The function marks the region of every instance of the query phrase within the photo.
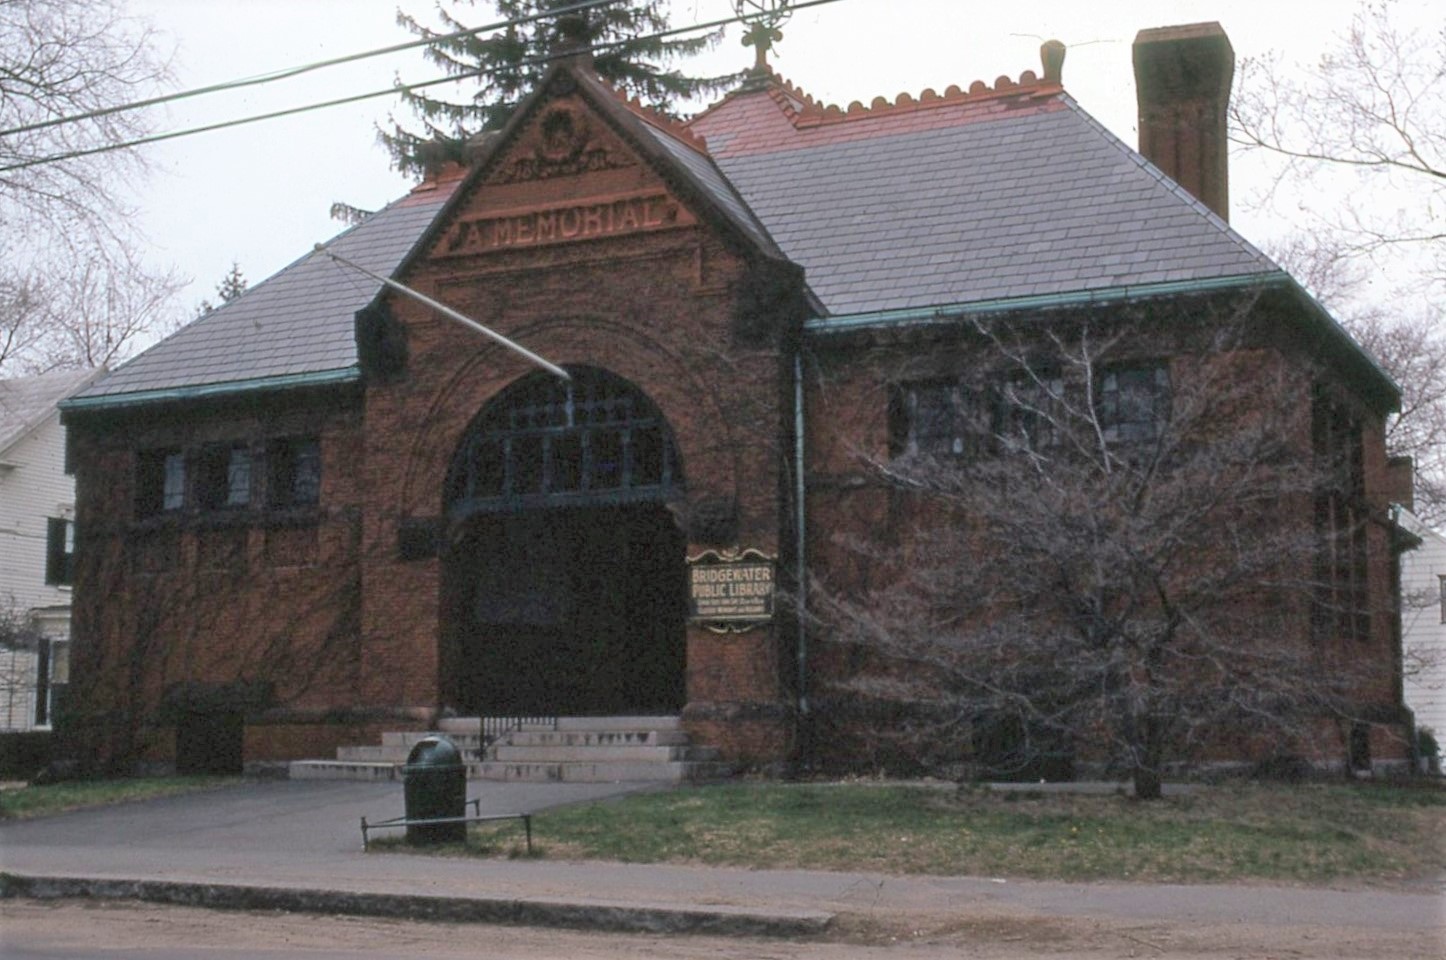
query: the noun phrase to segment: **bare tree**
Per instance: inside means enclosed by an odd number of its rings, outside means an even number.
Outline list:
[[[1414,513],[1436,529],[1446,522],[1446,313],[1435,299],[1404,292],[1382,297],[1370,288],[1375,275],[1368,264],[1341,246],[1334,235],[1299,234],[1271,248],[1271,255],[1324,303],[1402,389],[1401,410],[1387,420],[1387,442],[1390,454],[1411,456],[1415,470]]]
[[[12,727],[28,727],[35,710],[35,699],[39,694],[37,686],[37,663],[43,635],[32,623],[26,611],[18,605],[13,597],[0,598],[0,729]]]
[[[1333,311],[1403,389],[1403,409],[1389,424],[1388,444],[1392,453],[1412,456],[1417,468],[1417,514],[1434,525],[1446,522],[1446,321],[1438,300],[1446,285],[1446,113],[1446,18],[1421,30],[1405,23],[1402,6],[1394,0],[1363,1],[1336,45],[1311,69],[1289,66],[1276,57],[1243,60],[1231,113],[1233,140],[1243,148],[1279,159],[1278,184],[1289,178],[1309,184],[1331,174],[1344,177],[1350,191],[1318,190],[1301,198],[1302,233],[1271,252]],[[1409,278],[1394,289],[1381,278],[1403,273]]]
[[[155,91],[167,77],[166,65],[155,55],[155,38],[149,28],[125,14],[122,0],[0,0],[0,253],[0,374],[13,366],[32,373],[59,366],[95,365],[119,358],[157,323],[157,309],[180,286],[173,274],[146,269],[135,251],[141,246],[124,195],[146,168],[134,149],[82,155],[95,148],[122,143],[145,131],[140,113],[108,110]]]
[[[1245,59],[1240,66],[1236,96],[1231,106],[1232,140],[1248,150],[1264,150],[1284,161],[1279,175],[1310,177],[1328,169],[1351,170],[1362,176],[1368,199],[1341,205],[1332,196],[1329,208],[1312,210],[1318,220],[1349,237],[1353,251],[1368,253],[1410,244],[1433,259],[1433,280],[1446,283],[1446,262],[1440,249],[1446,234],[1441,228],[1446,198],[1446,21],[1420,31],[1401,24],[1395,0],[1364,1],[1336,47],[1324,54],[1312,71],[1289,70],[1278,58]],[[1372,202],[1395,187],[1410,201],[1402,204]]]
[[[1004,732],[1020,760],[1043,749],[1089,744],[1130,774],[1139,798],[1159,797],[1163,772],[1213,745],[1265,742],[1292,753],[1325,723],[1348,720],[1359,671],[1299,628],[1314,617],[1320,634],[1359,626],[1359,595],[1335,581],[1336,566],[1321,567],[1322,548],[1362,544],[1362,515],[1330,532],[1311,520],[1320,497],[1352,497],[1348,464],[1325,464],[1311,448],[1312,412],[1281,398],[1311,395],[1309,373],[1286,368],[1278,354],[1249,343],[1237,327],[1209,314],[1175,319],[1173,331],[1148,318],[1085,320],[1068,329],[979,323],[946,380],[924,358],[894,371],[898,432],[892,457],[862,456],[862,482],[880,485],[894,501],[897,535],[850,540],[847,582],[817,583],[814,594],[834,640],[869,665],[847,684],[847,694],[887,704],[924,704],[911,734],[937,743],[942,735],[973,739],[976,757]],[[1198,341],[1180,350],[1181,330],[1193,330]]]

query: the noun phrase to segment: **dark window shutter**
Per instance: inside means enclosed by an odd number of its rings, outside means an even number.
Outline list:
[[[39,641],[37,652],[37,666],[35,692],[34,719],[36,725],[43,726],[48,725],[51,719],[50,714],[51,658],[52,647],[50,639],[42,637]]]
[[[46,582],[50,585],[67,585],[71,583],[72,575],[72,556],[67,550],[67,533],[70,521],[64,519],[48,518],[47,525]]]

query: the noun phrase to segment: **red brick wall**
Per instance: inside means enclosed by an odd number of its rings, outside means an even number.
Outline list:
[[[141,408],[118,418],[76,417],[69,426],[71,453],[77,480],[77,525],[81,540],[77,555],[71,707],[100,729],[89,734],[103,742],[103,762],[123,762],[129,750],[152,761],[172,748],[148,744],[150,730],[172,724],[191,707],[248,713],[277,707],[323,711],[357,705],[359,535],[362,492],[345,464],[354,459],[360,435],[359,397],[334,394],[192,406],[184,416],[173,410]],[[323,453],[320,507],[286,515],[270,510],[259,495],[248,509],[222,515],[191,511],[139,520],[135,517],[137,451],[166,447],[193,451],[210,442],[248,442],[259,454],[274,437],[317,435]]]
[[[687,487],[686,500],[669,506],[683,518],[693,503],[718,497],[737,502],[740,545],[778,555],[785,510],[779,501],[786,449],[781,442],[786,386],[777,345],[743,343],[735,330],[736,286],[750,277],[750,256],[637,157],[630,147],[592,118],[595,140],[619,166],[586,176],[503,182],[490,173],[471,192],[405,281],[557,364],[600,367],[633,383],[657,405],[672,429]],[[363,699],[375,703],[436,706],[444,695],[438,647],[442,560],[401,561],[395,551],[397,532],[403,519],[440,517],[445,476],[467,427],[494,396],[534,368],[511,352],[409,300],[393,297],[391,308],[408,333],[409,360],[404,374],[367,390],[365,480],[370,499],[364,527]],[[779,667],[777,630],[770,626],[739,635],[719,635],[694,626],[686,630],[689,725],[707,742],[719,744],[733,760],[769,761],[785,756],[787,716]],[[484,217],[491,211],[553,209],[571,204],[605,204],[610,197],[665,194],[678,206],[674,226],[565,243],[525,245],[455,256],[449,249],[454,224]],[[506,169],[515,156],[529,157],[537,132],[524,129],[513,147],[488,170]],[[727,731],[705,718],[741,712],[752,716],[756,732]],[[712,545],[692,541],[689,555]]]
[[[972,368],[979,348],[954,332],[891,333],[816,341],[807,383],[808,553],[811,573],[840,596],[855,596],[884,585],[909,568],[914,528],[944,523],[938,507],[879,479],[867,462],[888,463],[890,385],[947,376]],[[1263,416],[1277,418],[1304,457],[1309,455],[1312,384],[1323,383],[1347,399],[1364,426],[1362,443],[1366,493],[1374,520],[1385,521],[1389,487],[1383,435],[1383,411],[1369,407],[1339,368],[1320,361],[1313,344],[1288,337],[1279,318],[1262,309],[1252,329],[1255,346],[1213,356],[1172,333],[1134,347],[1141,356],[1171,357],[1171,377],[1177,386],[1207,377],[1250,386],[1258,395],[1240,406],[1233,427]],[[1405,742],[1397,723],[1391,624],[1393,587],[1389,582],[1388,532],[1384,521],[1368,527],[1370,638],[1364,641],[1332,635],[1317,649],[1320,659],[1352,674],[1354,710],[1372,722],[1375,759],[1400,759]],[[863,671],[879,669],[876,658],[860,650],[831,643],[827,625],[812,629],[809,686],[823,709],[853,701],[847,685]],[[831,717],[819,717],[820,730],[814,734],[821,761],[852,765],[882,757],[876,720],[839,724]],[[1345,748],[1335,724],[1324,723],[1314,741],[1285,744],[1263,737],[1258,743],[1217,742],[1198,755],[1209,761],[1250,759],[1278,751],[1299,753],[1321,763],[1341,760]],[[1279,644],[1305,651],[1311,643],[1308,596],[1268,597],[1261,591],[1260,614],[1283,620]],[[1307,493],[1279,507],[1281,528],[1311,529],[1312,498]],[[1296,572],[1303,582],[1313,571],[1303,568]]]
[[[244,758],[246,763],[335,758],[337,747],[351,745],[380,743],[382,733],[397,728],[397,721],[370,723],[345,723],[247,724],[244,736]]]

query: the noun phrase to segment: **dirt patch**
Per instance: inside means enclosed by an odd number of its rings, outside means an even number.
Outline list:
[[[845,916],[832,939],[787,941],[687,936],[649,936],[576,932],[539,928],[448,924],[277,913],[229,912],[117,902],[60,902],[6,901],[3,906],[6,949],[77,955],[135,955],[193,960],[231,960],[263,954],[281,960],[319,956],[334,960],[406,956],[415,960],[459,960],[484,955],[502,960],[539,960],[564,956],[574,960],[905,960],[1029,960],[1033,958],[1196,960],[1223,958],[1337,960],[1369,956],[1374,960],[1429,960],[1443,957],[1439,932],[1400,933],[1333,926],[1328,929],[1177,923],[1138,924],[1084,920],[1038,920],[1004,914],[983,916],[920,915],[889,918]]]
[[[1045,918],[1005,915],[962,917],[943,915],[881,917],[845,914],[837,919],[832,935],[842,942],[875,947],[941,948],[982,960],[1006,960],[1029,957],[1152,957],[1175,960],[1210,957],[1289,958],[1318,958],[1322,960],[1356,960],[1367,955],[1374,960],[1446,958],[1440,932],[1393,932],[1376,928],[1277,926],[1180,922],[1141,923],[1116,920]]]

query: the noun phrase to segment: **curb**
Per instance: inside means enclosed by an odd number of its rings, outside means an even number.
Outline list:
[[[0,872],[0,899],[19,898],[42,900],[74,898],[135,900],[144,902],[232,910],[272,910],[395,918],[411,920],[538,926],[616,932],[682,934],[785,938],[818,936],[826,930],[835,915],[819,911],[778,909],[765,912],[724,905],[691,907],[662,904],[624,904],[577,900],[543,900],[490,897],[454,897],[168,881],[23,875]]]

